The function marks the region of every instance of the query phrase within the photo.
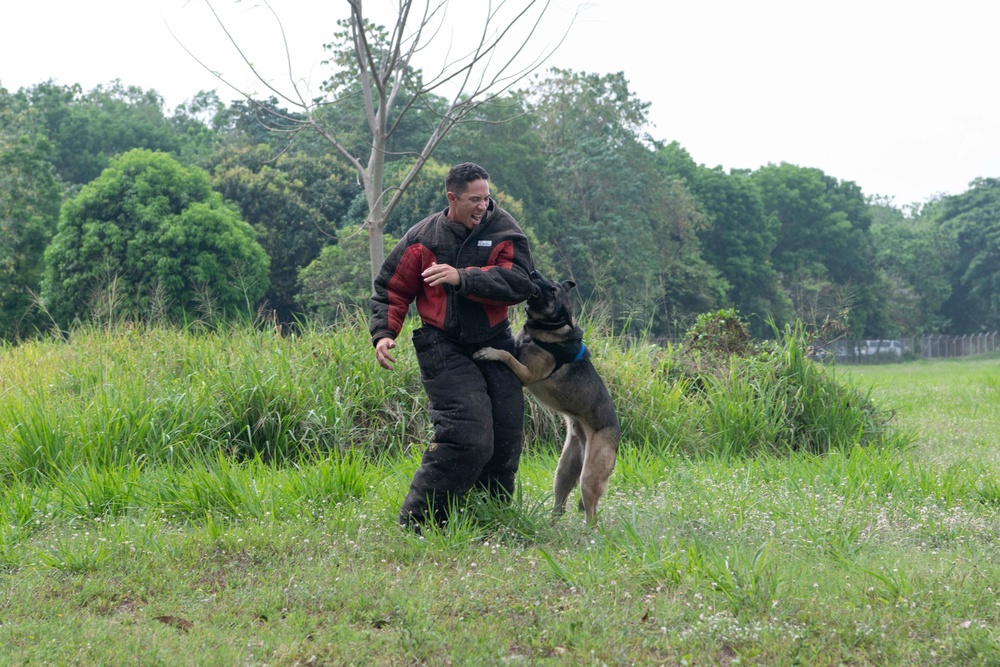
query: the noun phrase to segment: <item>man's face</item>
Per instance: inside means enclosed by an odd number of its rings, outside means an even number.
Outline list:
[[[452,192],[447,193],[449,204],[448,219],[462,224],[470,229],[479,224],[487,209],[489,202],[489,182],[484,179],[468,182],[466,190],[459,195]]]

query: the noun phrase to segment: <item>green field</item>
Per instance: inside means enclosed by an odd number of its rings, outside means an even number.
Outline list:
[[[992,358],[830,369],[784,355],[796,375],[752,365],[694,388],[661,351],[597,339],[592,347],[622,415],[625,439],[596,530],[574,513],[552,527],[547,519],[559,424],[531,403],[526,451],[514,507],[489,507],[473,497],[447,529],[416,536],[399,531],[395,518],[428,432],[412,349],[401,344],[397,372],[379,372],[363,332],[315,332],[285,339],[266,332],[186,333],[129,330],[76,333],[71,342],[43,341],[0,351],[0,664],[164,665],[630,665],[1000,665],[1000,460],[1000,360]],[[849,388],[831,404],[815,398],[835,385]]]

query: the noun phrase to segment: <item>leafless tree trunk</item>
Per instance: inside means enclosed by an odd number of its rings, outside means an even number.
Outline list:
[[[350,0],[350,36],[371,144],[367,155],[357,155],[314,113],[321,104],[337,105],[337,101],[309,100],[292,78],[293,94],[286,95],[264,80],[246,57],[244,61],[262,83],[302,115],[294,130],[311,129],[324,138],[357,172],[367,198],[369,213],[366,223],[369,239],[371,269],[373,279],[385,257],[383,236],[386,220],[446,134],[477,108],[506,93],[545,63],[564,39],[572,20],[556,40],[532,57],[529,53],[534,42],[542,37],[542,21],[553,0],[521,0],[519,7],[511,5],[515,0],[499,0],[484,3],[485,20],[474,24],[478,41],[469,52],[450,61],[416,89],[406,91],[410,97],[401,106],[399,96],[405,85],[420,79],[407,78],[413,70],[413,57],[433,39],[444,24],[448,0],[398,0],[398,13],[388,32],[388,43],[375,51],[372,32],[363,8],[363,0]],[[447,100],[447,108],[438,114],[437,123],[416,155],[414,164],[398,183],[386,184],[384,178],[387,147],[406,113],[414,108],[430,109],[430,96]]]

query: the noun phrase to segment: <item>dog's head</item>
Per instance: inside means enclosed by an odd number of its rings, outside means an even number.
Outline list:
[[[559,323],[574,324],[571,299],[569,293],[572,288],[576,287],[576,283],[570,279],[560,282],[547,279],[537,271],[531,271],[530,276],[534,289],[533,294],[526,300],[526,311],[528,320],[552,324]]]

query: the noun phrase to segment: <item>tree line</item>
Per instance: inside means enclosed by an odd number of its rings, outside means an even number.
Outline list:
[[[449,165],[469,159],[491,172],[495,200],[513,213],[528,234],[539,269],[577,282],[586,307],[622,331],[676,337],[702,312],[734,307],[758,336],[795,319],[817,326],[830,319],[846,325],[854,337],[890,338],[913,333],[975,333],[1000,327],[1000,179],[977,178],[964,193],[902,207],[813,168],[784,163],[729,171],[699,163],[684,147],[648,135],[648,104],[634,95],[623,72],[605,75],[553,69],[468,112],[437,145],[384,223],[386,248],[417,220],[446,206],[442,185]],[[8,340],[112,317],[185,323],[250,314],[286,323],[305,318],[335,319],[346,307],[365,304],[371,287],[367,235],[369,198],[354,169],[317,134],[299,131],[305,118],[276,99],[224,103],[214,92],[201,92],[171,111],[157,93],[115,82],[89,90],[48,81],[12,92],[0,87],[0,337]],[[399,119],[384,158],[388,184],[406,175],[440,117],[432,98]],[[315,107],[342,146],[359,153],[370,145],[361,106]],[[350,88],[334,59],[330,88]]]

